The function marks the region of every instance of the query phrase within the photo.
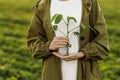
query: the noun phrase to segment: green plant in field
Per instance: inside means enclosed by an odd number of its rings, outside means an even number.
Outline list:
[[[72,20],[76,23],[77,22],[76,18],[69,16],[67,16],[67,21],[64,20],[66,19],[64,19],[62,14],[56,14],[52,16],[52,21],[50,22],[54,22],[55,25],[52,25],[52,27],[54,31],[58,31],[62,33],[64,36],[65,37],[69,38],[70,40],[71,36],[68,34],[77,28],[80,27],[81,29],[85,29],[87,27],[82,23],[79,25],[74,27],[73,29],[69,30],[69,24],[70,20]],[[63,19],[63,23],[64,22],[66,26],[65,26],[67,30],[67,34],[63,33],[58,27],[58,25]],[[66,46],[67,50],[66,53],[68,56],[69,51],[68,53],[69,50],[69,47],[73,46],[68,42]],[[79,34],[80,33],[76,31],[76,32],[71,33],[75,35],[78,36]]]

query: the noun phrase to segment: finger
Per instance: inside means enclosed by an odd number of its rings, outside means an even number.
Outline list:
[[[64,57],[59,53],[55,52],[54,52],[53,53],[54,55],[60,58]]]
[[[63,60],[67,61],[76,60],[77,59],[77,55],[67,55],[69,56],[65,56],[64,55]]]
[[[73,59],[62,59],[65,61],[71,61],[75,59]]]
[[[55,38],[55,39],[62,40],[68,40],[68,38],[62,36],[58,36],[56,37]]]
[[[57,44],[52,44],[52,49],[64,48],[66,46],[64,45],[59,44],[55,45]]]
[[[55,43],[55,45],[66,45],[68,43],[62,42],[57,42],[59,43]]]
[[[65,59],[62,60],[69,61],[76,60],[76,58],[67,58]]]
[[[63,59],[75,58],[75,55],[68,55],[63,57],[65,58]]]
[[[62,48],[66,46],[62,45],[56,45],[53,47],[58,48]]]
[[[63,56],[63,58],[62,59],[66,61],[70,61],[72,59],[68,56]]]
[[[61,42],[65,42],[66,43],[70,41],[66,40],[55,40],[52,42],[56,43]]]

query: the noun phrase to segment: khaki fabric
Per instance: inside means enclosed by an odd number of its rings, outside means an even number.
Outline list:
[[[84,25],[92,27],[94,30],[93,32],[89,27],[85,28],[87,29],[81,30],[80,37],[80,47],[79,51],[83,51],[85,54],[85,58],[81,59],[78,60],[78,69],[77,80],[102,80],[101,74],[98,62],[98,60],[102,60],[106,58],[108,55],[110,51],[109,46],[109,42],[107,29],[106,25],[105,20],[100,7],[97,0],[82,0],[82,5],[83,9],[82,16],[82,23],[84,23]],[[61,66],[60,59],[53,55],[51,53],[48,48],[50,43],[52,40],[55,34],[53,30],[52,30],[50,18],[50,6],[51,0],[39,0],[34,7],[34,12],[31,20],[30,27],[28,31],[27,42],[29,48],[32,54],[32,57],[36,59],[42,59],[42,80],[62,80],[61,71]]]

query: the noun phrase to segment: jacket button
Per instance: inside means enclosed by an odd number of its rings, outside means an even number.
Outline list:
[[[90,3],[86,3],[86,4],[89,8],[91,5]]]
[[[83,41],[84,39],[83,35],[81,38],[80,36],[80,40]]]

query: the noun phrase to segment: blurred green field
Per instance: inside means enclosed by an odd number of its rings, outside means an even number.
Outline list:
[[[26,43],[26,37],[28,29],[28,28],[32,14],[32,6],[35,4],[36,0],[0,0],[0,80],[41,80],[41,61],[39,60],[33,60],[31,57],[31,55],[28,50]],[[120,1],[118,0],[99,0],[100,2],[101,7],[103,11],[107,22],[110,38],[110,44],[111,52],[109,57],[105,60],[100,62],[101,69],[104,80],[120,80],[120,38],[120,21],[119,23],[120,17]]]

